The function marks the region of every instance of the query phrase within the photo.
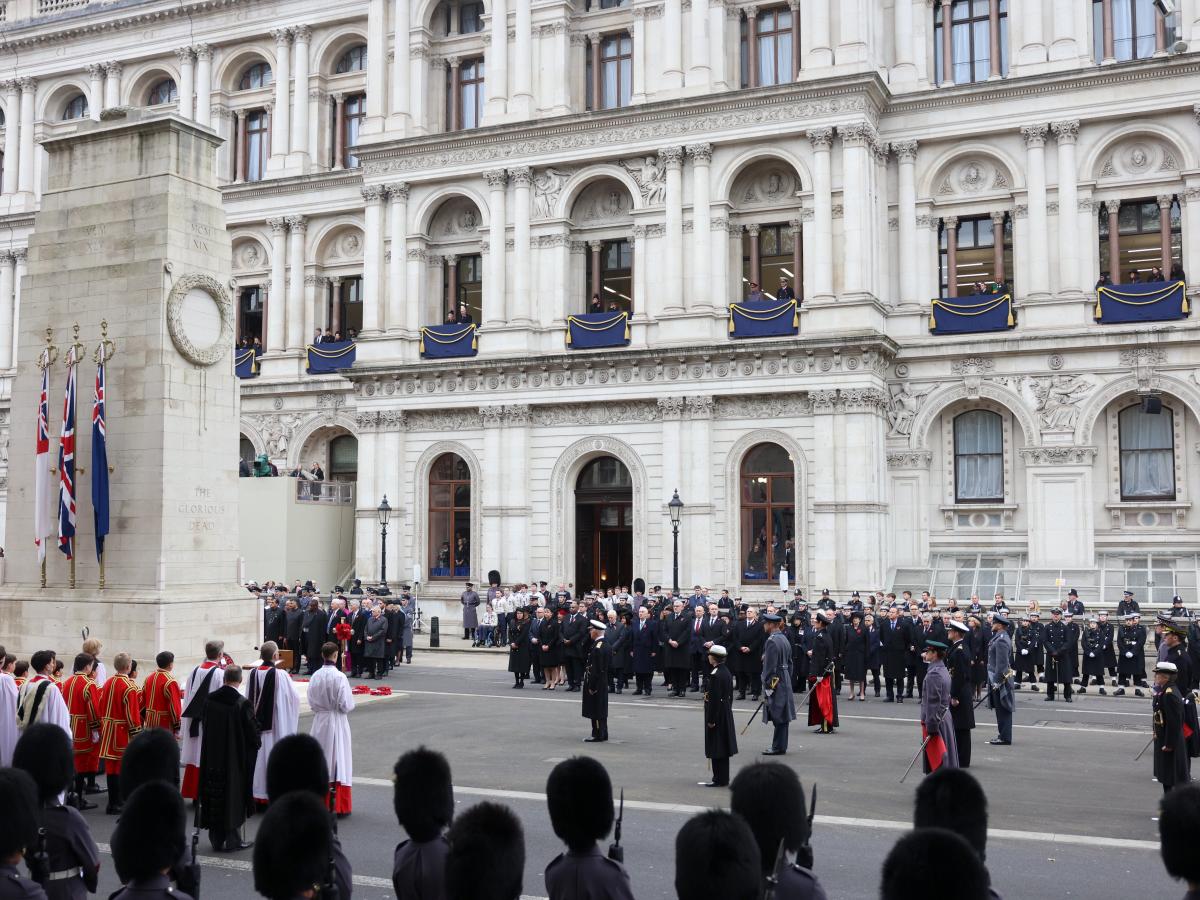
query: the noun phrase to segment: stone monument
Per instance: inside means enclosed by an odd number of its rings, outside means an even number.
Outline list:
[[[141,117],[132,112],[42,143],[48,154],[48,182],[29,247],[29,272],[21,291],[18,374],[14,386],[4,585],[0,586],[0,645],[23,654],[50,647],[70,662],[85,627],[104,642],[106,656],[125,649],[148,666],[160,649],[171,649],[182,662],[202,657],[204,640],[218,636],[238,660],[258,642],[261,614],[257,602],[238,583],[238,391],[232,364],[234,310],[231,298],[231,248],[216,176],[217,135],[175,115]],[[67,371],[64,363],[76,322],[84,349],[77,371],[76,437],[76,586],[71,587],[69,559],[58,549],[57,526],[46,553],[46,587],[42,582],[34,536],[35,435],[42,374],[37,364],[49,328],[60,353],[50,369],[49,420],[51,467],[57,463]],[[103,588],[96,552],[91,494],[91,427],[96,348],[103,320],[116,351],[106,368],[107,448],[110,477],[110,531],[105,542]],[[57,469],[52,517],[57,523]]]

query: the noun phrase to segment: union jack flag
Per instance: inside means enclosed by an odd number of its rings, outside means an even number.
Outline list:
[[[75,480],[75,446],[76,442],[75,421],[76,379],[77,361],[72,350],[68,360],[68,375],[64,399],[63,422],[60,438],[59,457],[60,484],[59,505],[59,549],[69,559],[73,559],[76,515]]]
[[[53,532],[52,502],[53,498],[50,476],[50,444],[48,422],[49,364],[42,369],[42,377],[36,436],[35,475],[35,503],[34,516],[35,544],[37,548],[39,564],[45,562],[47,539]]]

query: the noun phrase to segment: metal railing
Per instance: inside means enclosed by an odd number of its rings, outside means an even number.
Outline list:
[[[315,503],[324,503],[336,505],[350,505],[354,504],[355,483],[348,482],[312,481],[300,477],[296,481],[296,502]]]

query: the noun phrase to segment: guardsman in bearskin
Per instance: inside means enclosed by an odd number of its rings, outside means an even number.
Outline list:
[[[72,674],[65,682],[62,689],[70,716],[75,775],[71,801],[80,810],[94,809],[97,805],[86,800],[86,782],[89,775],[95,776],[99,769],[99,738],[101,729],[99,716],[100,690],[94,681],[95,659],[90,654],[80,653],[75,657]]]
[[[128,653],[118,653],[114,660],[115,673],[106,681],[100,696],[100,723],[101,729],[100,756],[105,762],[105,769],[108,786],[108,799],[106,811],[109,815],[119,813],[121,808],[119,777],[122,759],[130,738],[142,728],[139,691],[136,684],[130,676],[132,660]]]
[[[183,855],[187,845],[186,828],[187,823],[183,800],[178,790],[170,784],[155,780],[143,784],[130,795],[112,836],[111,843],[114,866],[125,887],[111,896],[111,900],[192,900],[191,896],[171,886],[169,872]],[[313,848],[306,848],[306,854],[296,854],[297,858],[306,855]]]
[[[607,624],[598,619],[592,619],[589,623],[589,633],[592,642],[587,652],[582,691],[582,715],[591,722],[591,734],[584,742],[603,742],[608,740],[608,674],[611,663],[612,651],[604,637]]]
[[[35,782],[41,811],[40,822],[45,832],[46,870],[47,876],[42,884],[49,900],[75,900],[97,891],[100,863],[99,850],[82,815],[74,807],[61,804],[57,798],[69,788],[75,775],[72,741],[56,726],[45,723],[38,723],[29,727],[19,740],[14,752],[13,766],[28,772]]]
[[[823,900],[827,896],[813,872],[813,851],[809,840],[814,810],[807,808],[803,788],[793,768],[774,762],[761,762],[743,768],[732,783],[730,810],[748,823],[755,839],[763,885],[772,890],[775,900]]]
[[[619,861],[604,856],[597,845],[613,828],[614,810],[611,781],[603,765],[590,757],[576,757],[557,764],[548,777],[546,788],[547,803],[554,833],[567,845],[568,851],[559,855],[546,867],[544,875],[549,900],[634,900],[629,875]]]
[[[422,897],[436,898],[445,896],[445,864],[449,849],[445,833],[453,818],[454,800],[450,766],[444,755],[423,746],[402,755],[395,764],[393,806],[398,821],[408,834],[408,839],[397,845],[394,852],[392,882],[397,898]]]
[[[18,867],[26,853],[31,856],[36,849],[39,826],[35,785],[26,772],[12,768],[0,768],[0,821],[0,896],[8,900],[46,900],[46,894],[39,884],[20,874]]]
[[[1154,777],[1162,785],[1165,792],[1190,781],[1190,765],[1183,728],[1183,703],[1176,683],[1177,671],[1175,664],[1168,662],[1160,662],[1154,667],[1155,687],[1152,705],[1154,749]]]
[[[142,711],[145,728],[163,728],[177,735],[180,728],[181,714],[181,690],[172,673],[175,655],[169,651],[163,651],[156,655],[156,670],[146,677],[142,690]]]
[[[270,900],[291,900],[304,897],[325,896],[324,887],[330,879],[330,861],[333,839],[331,819],[321,800],[307,792],[296,791],[285,795],[271,805],[263,819],[253,853],[254,887],[258,894]]]

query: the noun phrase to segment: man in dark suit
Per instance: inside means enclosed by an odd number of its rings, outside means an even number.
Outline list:
[[[682,599],[676,599],[673,604],[673,613],[668,619],[664,662],[672,697],[684,697],[690,663],[690,653],[693,619],[691,615],[692,607],[686,605]]]
[[[635,695],[651,696],[655,667],[660,649],[660,643],[656,621],[652,617],[650,609],[644,605],[637,609],[637,619],[632,625],[632,665],[635,678]]]
[[[694,613],[690,627],[689,654],[690,682],[688,688],[689,692],[697,692],[700,688],[701,675],[707,685],[707,677],[706,640],[703,633],[706,617],[706,609],[702,606],[693,606]]]
[[[579,692],[583,670],[584,652],[587,635],[585,629],[587,621],[581,610],[580,601],[570,602],[572,611],[563,623],[561,631],[564,657],[567,673],[568,683],[567,692]]]
[[[893,606],[888,609],[887,619],[880,624],[879,634],[886,687],[886,702],[903,702],[904,681],[908,658],[908,638],[907,629],[900,619],[898,607]]]

